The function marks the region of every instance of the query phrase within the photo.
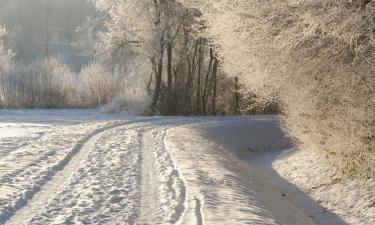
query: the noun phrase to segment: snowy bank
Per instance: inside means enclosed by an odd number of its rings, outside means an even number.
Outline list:
[[[322,157],[313,151],[296,151],[292,149],[280,128],[278,119],[270,117],[253,119],[227,120],[216,122],[208,122],[169,130],[167,137],[167,147],[174,155],[188,184],[190,199],[187,204],[191,211],[197,208],[198,201],[206,224],[243,224],[244,221],[255,224],[341,224],[373,224],[375,220],[374,193],[375,187],[373,179],[367,182],[355,181],[340,183],[333,181],[333,173]]]

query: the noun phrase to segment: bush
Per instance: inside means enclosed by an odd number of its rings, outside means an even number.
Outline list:
[[[115,77],[121,77],[121,80],[115,83],[118,85],[117,90],[118,90],[113,99],[105,105],[101,107],[101,111],[107,113],[111,113],[124,112],[130,115],[148,115],[149,106],[151,102],[151,98],[149,93],[147,89],[147,85],[149,81],[149,74],[151,73],[146,65],[148,62],[137,57],[131,65],[123,66],[117,66],[113,71]]]
[[[74,96],[72,96],[74,84],[74,76],[69,67],[57,59],[55,58],[44,58],[28,65],[21,64],[17,64],[2,78],[2,87],[4,95],[4,106],[10,108],[37,108],[58,108],[67,107]]]
[[[108,114],[115,113],[123,112],[127,114],[127,115],[138,116],[147,114],[147,112],[148,104],[145,103],[143,99],[140,99],[132,98],[128,96],[124,96],[122,97],[117,97],[112,100],[112,101],[105,105],[100,108],[101,111]]]
[[[112,73],[106,68],[102,65],[98,63],[93,63],[83,68],[80,74],[81,87],[80,85],[82,98],[81,100],[83,105],[98,107],[102,106],[110,102],[115,96],[119,94],[119,90],[120,86],[121,78],[117,73]]]

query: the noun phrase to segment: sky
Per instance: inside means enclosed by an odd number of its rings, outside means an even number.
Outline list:
[[[74,69],[78,70],[91,59],[90,49],[86,48],[85,39],[87,35],[83,29],[87,24],[88,19],[95,17],[95,10],[92,4],[84,0],[0,0],[0,23],[6,26],[9,32],[6,38],[7,47],[12,49],[16,54],[16,61],[29,62],[45,56],[56,56],[62,59]]]

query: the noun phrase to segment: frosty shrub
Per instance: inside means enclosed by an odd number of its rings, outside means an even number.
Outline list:
[[[119,75],[110,71],[102,65],[98,63],[93,63],[83,68],[80,74],[81,84],[82,104],[85,105],[98,107],[108,103],[119,93],[119,84],[121,80]]]
[[[151,101],[151,98],[147,91],[148,75],[150,74],[149,67],[147,67],[147,61],[138,59],[130,66],[126,67],[126,70],[122,67],[117,67],[114,71],[115,76],[123,78],[117,84],[119,85],[118,90],[117,96],[107,104],[101,107],[101,111],[107,113],[112,113],[123,112],[129,115],[141,115],[148,114],[147,111],[149,105]]]
[[[44,58],[27,65],[19,63],[12,68],[2,80],[2,87],[4,96],[4,106],[10,108],[56,108],[67,107],[74,96],[72,97],[74,85],[74,76],[69,67],[56,58],[50,57],[52,58]]]
[[[43,58],[26,65],[22,63],[15,63],[13,60],[14,53],[12,51],[5,48],[3,39],[7,32],[5,28],[0,25],[0,107],[3,108],[37,108],[56,108],[67,107],[76,96],[74,96],[75,90],[75,77],[70,68],[59,59],[52,57]]]
[[[101,112],[107,113],[109,114],[114,113],[118,113],[120,112],[125,113],[128,115],[137,116],[144,115],[146,111],[147,107],[144,102],[142,98],[137,99],[136,96],[123,96],[119,97],[115,97],[112,101],[100,108]]]
[[[337,170],[337,175],[347,176],[375,177],[375,66],[375,34],[374,30],[375,2],[359,0],[266,0],[262,1],[252,0],[183,0],[187,6],[200,8],[208,28],[204,35],[212,37],[221,48],[221,55],[225,62],[224,68],[228,74],[239,76],[246,83],[247,89],[264,98],[276,98],[280,100],[284,114],[284,125],[291,136],[300,147],[323,150]]]

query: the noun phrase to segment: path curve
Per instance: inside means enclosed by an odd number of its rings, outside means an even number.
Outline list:
[[[8,225],[16,225],[23,224],[19,221],[25,221],[33,215],[37,211],[51,198],[51,194],[55,193],[68,178],[77,168],[79,164],[91,149],[93,144],[101,135],[103,133],[109,130],[120,126],[129,125],[137,123],[149,121],[151,119],[147,119],[143,120],[139,120],[127,122],[118,122],[98,129],[88,135],[78,142],[71,152],[56,166],[51,170],[50,174],[43,184],[41,183],[31,191],[25,194],[25,199],[20,199],[15,212],[13,215],[9,213],[4,215],[0,215],[1,221]]]

